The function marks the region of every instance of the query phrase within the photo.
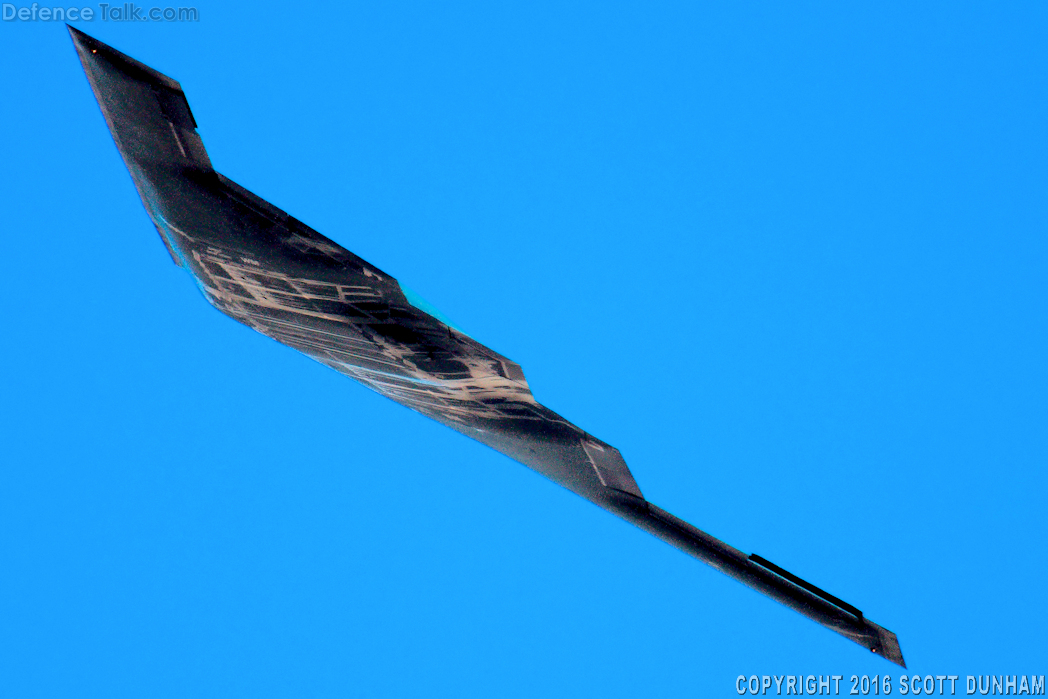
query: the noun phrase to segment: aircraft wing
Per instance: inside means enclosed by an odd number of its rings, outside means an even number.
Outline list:
[[[390,276],[213,170],[196,128],[196,123],[179,83],[71,27],[69,31],[98,103],[149,215],[174,262],[191,274],[207,301],[228,316],[312,358],[394,400],[491,447],[730,576],[898,664],[905,666],[895,634],[869,621],[859,610],[756,555],[746,555],[646,501],[619,451],[535,401],[520,366],[450,326]]]

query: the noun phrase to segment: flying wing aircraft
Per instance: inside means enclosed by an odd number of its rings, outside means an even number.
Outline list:
[[[860,610],[756,555],[747,555],[646,501],[619,451],[535,401],[521,367],[456,329],[390,276],[214,170],[196,129],[197,125],[179,83],[71,27],[69,31],[97,101],[147,211],[174,263],[190,274],[209,303],[229,317],[356,380],[391,399],[487,445],[533,469],[566,488],[760,592],[771,597],[887,659],[905,667],[896,635],[867,619]]]

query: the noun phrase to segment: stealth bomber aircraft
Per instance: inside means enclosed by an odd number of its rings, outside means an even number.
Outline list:
[[[905,666],[896,635],[867,619],[860,610],[756,555],[747,555],[646,501],[618,450],[535,401],[521,366],[458,331],[384,272],[215,171],[197,131],[196,122],[179,83],[71,27],[69,31],[97,101],[148,214],[173,262],[190,274],[209,303],[227,316],[356,380],[383,395],[503,453],[580,496],[894,663]]]

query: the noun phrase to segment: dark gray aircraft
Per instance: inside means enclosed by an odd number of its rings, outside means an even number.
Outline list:
[[[395,279],[215,171],[196,131],[197,125],[179,83],[75,29],[68,28],[97,101],[147,211],[174,263],[192,275],[207,301],[228,316],[356,380],[386,396],[495,449],[653,535],[895,663],[906,667],[895,634],[868,620],[861,611],[758,556],[745,554],[646,501],[618,450],[585,432],[535,400],[520,366],[455,329],[398,284]]]

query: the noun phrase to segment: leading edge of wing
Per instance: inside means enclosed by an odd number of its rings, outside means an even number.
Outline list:
[[[906,667],[895,634],[868,620],[859,610],[756,555],[745,554],[646,501],[618,450],[595,438],[543,406],[532,402],[529,408],[541,421],[534,426],[492,429],[440,420],[448,425],[535,470],[690,555],[897,664]],[[94,93],[116,143],[148,210],[175,262],[197,277],[192,265],[180,261],[180,245],[168,236],[185,235],[167,224],[154,179],[170,182],[204,171],[210,187],[235,198],[268,219],[294,230],[375,275],[380,275],[396,290],[396,303],[408,304],[455,343],[500,361],[504,378],[517,383],[531,395],[520,366],[456,330],[410,301],[395,280],[256,195],[213,171],[183,91],[177,82],[70,26],[70,33]]]

